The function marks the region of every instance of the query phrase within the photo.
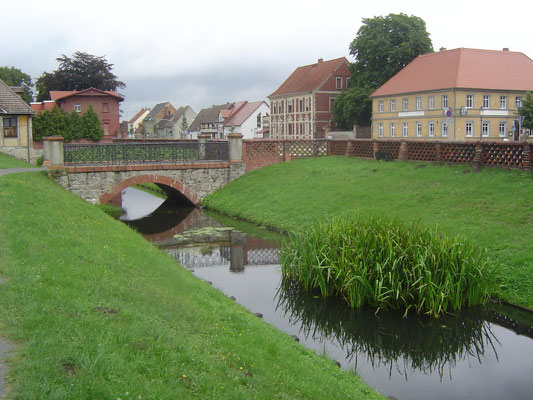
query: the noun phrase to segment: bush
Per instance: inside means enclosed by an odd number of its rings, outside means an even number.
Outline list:
[[[281,252],[282,271],[285,278],[295,279],[301,282],[306,290],[320,289],[322,296],[340,296],[353,307],[359,307],[365,304],[385,309],[402,309],[407,313],[410,309],[437,317],[449,309],[458,310],[463,306],[469,306],[486,302],[490,297],[493,269],[484,250],[478,249],[457,237],[448,238],[433,229],[427,229],[417,224],[406,226],[393,221],[378,219],[371,219],[367,221],[348,221],[334,220],[329,223],[319,223],[302,233],[291,233]]]

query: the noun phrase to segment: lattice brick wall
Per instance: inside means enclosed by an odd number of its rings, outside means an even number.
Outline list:
[[[437,159],[436,146],[434,142],[408,142],[407,157],[408,160],[431,161],[438,161]]]
[[[473,162],[475,154],[476,145],[468,143],[441,143],[441,153],[442,161],[446,162],[455,163],[469,163]]]
[[[380,141],[379,144],[379,151],[382,152],[387,152],[391,154],[392,159],[398,159],[401,142],[399,141],[389,141],[391,142]]]
[[[482,145],[482,165],[506,167],[521,167],[523,162],[523,149],[522,145],[498,143],[488,143]]]
[[[352,146],[352,150],[349,155],[356,157],[361,157],[372,158],[374,157],[373,144],[372,140],[357,140],[355,141],[351,141]]]

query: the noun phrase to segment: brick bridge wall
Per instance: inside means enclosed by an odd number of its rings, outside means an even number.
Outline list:
[[[98,203],[104,204],[108,202],[126,188],[136,184],[150,182],[163,184],[172,187],[186,196],[192,203],[199,205],[204,197],[222,187],[231,181],[244,174],[245,170],[245,163],[215,162],[194,163],[179,165],[130,165],[100,166],[96,167],[84,166],[58,168],[49,170],[49,176],[64,188],[93,204]]]

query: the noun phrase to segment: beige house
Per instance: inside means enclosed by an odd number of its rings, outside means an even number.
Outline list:
[[[520,52],[483,50],[459,48],[421,55],[416,58],[371,95],[372,103],[372,138],[408,138],[454,140],[488,140],[519,140],[517,110],[528,91],[533,91],[533,60]],[[530,136],[530,132],[523,131],[522,138]]]
[[[32,144],[32,123],[31,119],[33,112],[29,105],[24,102],[16,92],[18,88],[10,87],[0,80],[0,151],[2,152],[30,162],[34,158]]]

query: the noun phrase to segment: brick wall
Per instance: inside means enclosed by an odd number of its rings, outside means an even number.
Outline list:
[[[388,154],[392,160],[435,162],[471,165],[475,168],[484,167],[498,167],[531,170],[533,166],[533,142],[518,142],[486,141],[480,142],[472,141],[442,142],[438,141],[366,139],[344,140],[314,139],[316,140],[243,140],[243,160],[246,164],[247,172],[266,166],[298,158],[325,155],[337,155],[367,158],[374,158],[376,151]]]

